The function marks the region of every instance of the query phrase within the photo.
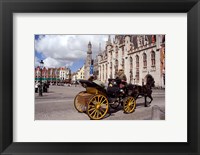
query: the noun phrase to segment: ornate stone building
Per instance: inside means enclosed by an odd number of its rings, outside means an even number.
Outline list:
[[[155,87],[165,87],[165,35],[115,35],[113,42],[111,42],[111,38],[109,34],[108,41],[106,42],[106,46],[103,51],[99,50],[98,61],[98,79],[106,83],[109,78],[115,78],[116,73],[119,69],[123,69],[127,77],[127,82],[141,85],[146,83],[146,78],[153,78],[155,81]]]

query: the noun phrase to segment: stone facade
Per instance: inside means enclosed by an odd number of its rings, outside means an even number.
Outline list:
[[[109,35],[108,40],[105,48],[103,51],[99,51],[99,54],[97,59],[98,65],[98,79],[106,83],[108,80],[108,78],[115,78],[116,73],[119,69],[123,69],[127,77],[127,82],[140,85],[145,84],[146,80],[148,76],[152,77],[155,81],[155,87],[165,87],[165,35],[115,35],[114,41],[112,43]]]

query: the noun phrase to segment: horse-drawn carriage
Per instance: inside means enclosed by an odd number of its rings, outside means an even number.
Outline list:
[[[86,91],[83,91],[78,94],[77,95],[74,100],[74,105],[78,112],[86,112],[89,117],[96,120],[104,118],[107,113],[109,112],[110,108],[112,108],[116,109],[121,104],[125,113],[132,113],[134,110],[136,106],[136,102],[133,96],[128,95],[126,87],[120,88],[120,85],[121,81],[119,80],[113,79],[109,79],[109,81],[107,89],[105,89],[99,85],[94,82],[93,82],[86,80],[81,80],[79,81],[84,88],[86,88]]]
[[[84,88],[86,88],[86,91],[81,91],[83,92],[78,93],[74,100],[74,105],[78,112],[84,112],[92,119],[98,120],[104,118],[106,114],[110,111],[110,108],[117,109],[120,105],[123,107],[124,113],[133,113],[136,107],[136,101],[139,97],[140,96],[144,96],[145,100],[145,107],[147,106],[147,102],[146,98],[148,97],[152,100],[149,103],[154,99],[151,97],[152,91],[151,89],[153,85],[154,87],[154,81],[148,81],[146,85],[142,86],[130,84],[122,83],[124,82],[119,79],[109,79],[108,81],[108,85],[107,89],[105,89],[101,86],[93,82],[86,80],[81,80],[79,81]]]

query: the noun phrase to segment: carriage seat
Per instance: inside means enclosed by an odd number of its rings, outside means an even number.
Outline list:
[[[94,80],[93,82],[86,80],[81,80],[79,81],[84,88],[86,88],[86,90],[88,93],[95,94],[97,93],[97,91],[102,93],[106,93],[106,90],[104,85],[101,85],[104,83],[97,81],[99,80]]]

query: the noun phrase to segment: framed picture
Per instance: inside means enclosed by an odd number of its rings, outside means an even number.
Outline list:
[[[41,1],[33,0],[11,0],[7,1],[1,0],[0,5],[1,14],[0,39],[0,74],[1,134],[0,146],[2,154],[68,154],[72,153],[77,154],[92,153],[101,154],[151,154],[155,153],[162,154],[199,154],[200,140],[198,95],[199,87],[198,43],[199,39],[199,13],[200,5],[198,0],[190,1],[181,0],[173,2],[168,0],[164,1],[137,1],[133,0],[127,1],[89,1],[45,0]]]

